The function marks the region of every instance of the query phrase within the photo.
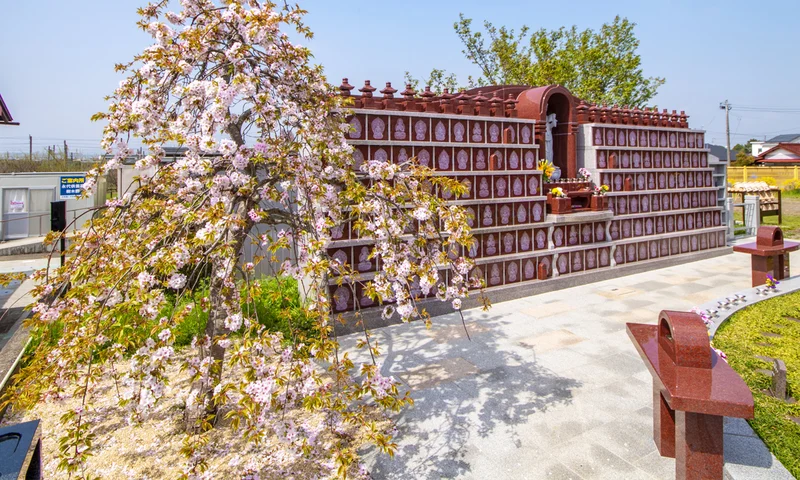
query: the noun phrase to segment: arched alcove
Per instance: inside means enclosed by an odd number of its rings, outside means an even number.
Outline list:
[[[518,99],[517,111],[519,117],[537,120],[536,133],[537,142],[540,146],[539,159],[545,158],[545,141],[547,116],[554,113],[556,115],[557,125],[553,131],[553,140],[554,164],[562,169],[562,177],[577,177],[577,131],[576,98],[565,88],[558,85],[539,87],[528,89],[519,94]]]
[[[557,126],[552,130],[553,142],[553,164],[561,168],[563,175],[571,177],[575,175],[569,174],[570,169],[568,153],[569,149],[568,145],[570,129],[570,99],[564,93],[559,92],[551,94],[547,101],[546,113],[545,118],[552,114],[556,114]]]

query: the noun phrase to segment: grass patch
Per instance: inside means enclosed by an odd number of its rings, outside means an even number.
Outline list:
[[[765,217],[761,225],[776,225],[781,227],[786,238],[800,238],[800,216],[790,215],[783,213],[783,223],[779,224],[777,216]]]
[[[783,360],[787,367],[787,380],[789,395],[800,398],[800,323],[784,318],[790,316],[800,319],[800,291],[757,303],[733,315],[718,331],[713,340],[714,346],[724,351],[732,368],[740,374],[753,393],[755,404],[755,418],[749,423],[774,454],[793,475],[800,478],[800,426],[789,417],[800,417],[800,403],[790,404],[774,398],[763,392],[771,387],[771,377],[756,370],[760,369],[769,370],[772,364],[754,357],[759,355]],[[781,338],[763,337],[760,332],[780,333]],[[774,346],[756,345],[766,342]]]
[[[786,202],[783,202],[783,208],[782,223],[778,223],[778,215],[764,217],[761,225],[776,226],[780,226],[784,232],[785,238],[800,238],[800,216],[788,214]],[[734,220],[737,225],[743,225],[744,223],[741,207],[734,207]],[[745,228],[735,228],[734,235],[742,235],[746,233]]]

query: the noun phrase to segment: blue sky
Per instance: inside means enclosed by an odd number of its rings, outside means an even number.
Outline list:
[[[796,19],[800,17],[800,4],[797,0],[750,2],[736,0],[628,1],[528,1],[492,0],[369,2],[336,2],[329,0],[296,0],[309,11],[306,21],[316,34],[310,46],[333,84],[346,77],[359,88],[367,78],[380,88],[388,80],[400,89],[406,69],[421,78],[435,66],[457,74],[462,82],[479,71],[461,55],[461,45],[452,27],[461,11],[478,26],[485,19],[499,25],[554,29],[564,25],[595,29],[618,14],[635,22],[645,74],[667,78],[654,101],[659,107],[687,111],[691,126],[708,130],[707,141],[724,145],[725,118],[718,104],[727,99],[735,106],[731,113],[732,143],[781,133],[800,132],[800,113],[737,111],[736,106],[789,107],[800,109],[800,91],[796,85],[800,72],[796,44]],[[97,152],[102,125],[89,121],[90,115],[105,108],[103,97],[113,91],[121,77],[113,71],[114,64],[126,61],[149,44],[148,37],[136,27],[136,9],[143,1],[124,0],[26,1],[0,0],[3,21],[0,36],[0,92],[20,126],[0,128],[0,151],[27,151],[27,135],[33,135],[35,150],[67,140],[74,151]]]

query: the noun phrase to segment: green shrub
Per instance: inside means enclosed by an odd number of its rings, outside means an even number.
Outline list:
[[[180,302],[176,309],[180,310],[187,304],[194,301],[195,306],[184,320],[173,331],[176,346],[185,346],[190,344],[195,336],[201,336],[205,329],[208,318],[208,311],[202,310],[200,301],[202,297],[208,295],[208,289],[197,291],[193,297],[187,298]]]
[[[292,338],[292,329],[303,336],[313,335],[316,331],[313,320],[307,317],[303,309],[296,280],[289,277],[262,279],[253,290],[253,302],[242,306],[243,312],[252,319],[257,321],[271,331],[281,331],[286,338]]]
[[[300,298],[297,281],[289,277],[263,279],[255,282],[251,286],[252,299],[248,303],[247,286],[242,284],[241,292],[243,316],[257,322],[274,332],[281,331],[286,339],[292,338],[293,330],[301,336],[313,335],[316,331],[314,322],[305,315]],[[203,334],[208,318],[208,310],[204,309],[202,299],[208,296],[208,286],[203,286],[186,295],[174,307],[177,312],[191,302],[195,305],[188,316],[174,330],[176,346],[189,345],[194,337]],[[174,309],[170,308],[161,315],[170,315]]]
[[[272,332],[282,332],[286,339],[294,338],[293,331],[301,338],[313,335],[317,332],[314,322],[305,315],[299,293],[297,280],[289,277],[281,277],[256,281],[251,285],[252,301],[247,303],[247,288],[244,284],[241,290],[243,315],[258,322]],[[202,285],[191,292],[184,292],[182,296],[172,295],[167,297],[168,305],[160,313],[158,317],[168,317],[193,303],[194,307],[184,320],[173,329],[176,347],[188,346],[195,336],[203,335],[208,318],[208,310],[203,308],[203,298],[208,296],[208,285]],[[63,326],[60,322],[55,322],[43,331],[33,334],[26,353],[31,353],[41,343],[55,345],[61,337]],[[157,321],[145,324],[130,333],[131,337],[149,336],[156,325]],[[118,315],[138,315],[138,311]]]
[[[790,196],[800,196],[800,180],[788,180],[783,182],[782,189],[784,193]]]
[[[777,181],[774,177],[768,176],[763,176],[765,177],[761,177],[757,180],[767,183],[769,185],[773,186],[777,186]]]

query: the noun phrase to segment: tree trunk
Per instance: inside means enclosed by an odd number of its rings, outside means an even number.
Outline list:
[[[199,357],[201,361],[207,356],[211,357],[214,363],[207,383],[200,380],[194,382],[190,391],[190,397],[197,400],[191,405],[187,405],[184,417],[187,432],[197,433],[202,430],[199,420],[204,417],[213,417],[216,413],[217,409],[213,402],[213,389],[220,382],[225,353],[225,349],[214,343],[213,339],[225,329],[224,323],[227,313],[223,307],[228,293],[223,284],[223,279],[218,277],[217,273],[221,267],[215,264],[211,270],[211,281],[209,294],[210,308],[205,333],[212,341],[211,347],[200,347]]]
[[[225,307],[225,303],[233,302],[238,311],[238,297],[236,287],[230,288],[225,286],[225,276],[223,272],[226,268],[225,259],[213,261],[210,274],[209,299],[209,312],[205,333],[211,341],[211,345],[207,347],[200,347],[199,358],[201,362],[206,356],[210,356],[213,362],[207,383],[200,380],[194,382],[190,390],[184,417],[186,431],[190,433],[197,433],[203,430],[201,419],[205,418],[209,419],[211,424],[215,423],[217,407],[213,402],[213,396],[214,388],[219,384],[223,368],[225,353],[225,349],[214,343],[214,337],[226,332],[225,321],[229,313]],[[228,239],[235,254],[234,263],[238,265],[238,261],[244,241],[253,224],[247,216],[248,206],[247,202],[240,202],[236,207],[237,212],[246,222],[246,227],[234,232],[228,232]]]

